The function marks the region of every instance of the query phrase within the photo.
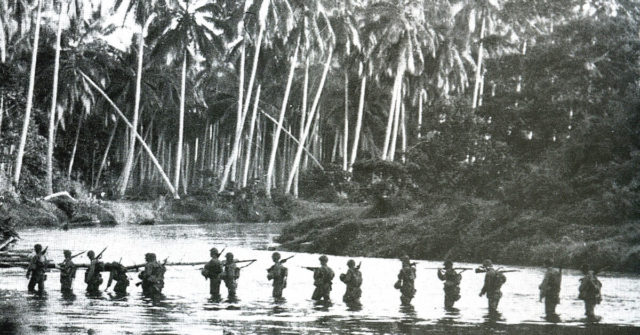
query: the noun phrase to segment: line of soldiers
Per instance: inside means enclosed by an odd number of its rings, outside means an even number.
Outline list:
[[[241,268],[237,264],[244,261],[237,261],[229,251],[225,256],[225,261],[218,260],[221,254],[217,248],[211,248],[210,259],[201,270],[201,274],[210,281],[210,293],[213,300],[221,300],[220,287],[223,281],[228,291],[228,298],[231,302],[236,299],[236,291]],[[129,283],[126,270],[135,269],[139,266],[125,267],[118,262],[106,263],[99,261],[104,251],[97,255],[92,251],[86,252],[90,262],[85,273],[85,282],[89,293],[97,293],[102,282],[101,271],[110,271],[107,290],[115,280],[114,293],[125,294]],[[489,314],[497,314],[499,302],[502,296],[501,287],[507,281],[504,273],[515,271],[494,268],[491,260],[486,259],[479,268],[475,269],[476,273],[485,273],[484,284],[478,296],[487,296]],[[559,297],[563,269],[554,269],[552,260],[545,260],[547,270],[539,287],[541,302],[544,298],[546,316],[551,321],[559,320],[555,310],[560,301]],[[164,278],[166,259],[162,264],[157,261],[155,253],[146,253],[145,258],[144,270],[139,273],[140,282],[135,285],[142,285],[143,294],[150,295],[160,294],[164,286]],[[597,272],[585,265],[581,268],[583,275],[580,282],[578,298],[585,302],[585,315],[590,319],[598,319],[594,313],[595,305],[600,303],[602,299],[600,292],[602,285],[596,276]],[[437,278],[444,282],[444,308],[450,310],[461,297],[460,293],[461,273],[472,268],[454,268],[452,261],[446,260],[443,268],[437,268]],[[328,265],[328,257],[322,254],[319,258],[320,267],[304,267],[312,272],[315,286],[311,299],[321,303],[329,303],[334,272]],[[416,294],[415,284],[417,263],[412,263],[407,255],[400,257],[402,265],[393,288],[400,289],[402,305],[409,305]],[[362,275],[354,260],[347,261],[348,271],[339,276],[340,280],[346,284],[346,290],[342,300],[350,307],[360,307]],[[28,290],[33,293],[37,284],[39,293],[43,291],[47,268],[46,251],[37,243],[34,248],[35,254],[31,259],[26,275],[29,279]],[[273,265],[267,269],[267,279],[271,281],[273,286],[272,297],[281,300],[287,284],[288,270],[283,264],[293,256],[283,259],[278,251],[272,254]],[[76,267],[72,259],[80,254],[72,255],[70,251],[64,250],[65,260],[59,265],[61,288],[62,292],[71,292],[72,283],[75,277]]]

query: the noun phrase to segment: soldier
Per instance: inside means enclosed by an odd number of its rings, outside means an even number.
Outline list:
[[[60,271],[60,275],[61,291],[64,293],[68,293],[72,292],[72,283],[75,278],[76,272],[76,267],[72,260],[72,256],[71,251],[67,250],[63,250],[64,257],[64,261],[59,265]]]
[[[398,279],[394,286],[396,289],[400,289],[401,293],[401,301],[402,305],[409,305],[414,296],[415,296],[416,290],[414,286],[414,282],[416,277],[416,269],[413,263],[412,265],[409,258],[407,255],[401,257],[402,264],[402,268],[398,275]]]
[[[483,268],[486,272],[485,277],[484,284],[479,295],[480,297],[486,294],[488,301],[489,314],[493,314],[497,313],[497,309],[500,299],[502,295],[501,290],[501,286],[506,282],[506,278],[504,274],[495,270],[493,267],[491,260],[487,259],[483,261]]]
[[[360,299],[362,292],[360,287],[362,283],[362,275],[359,269],[359,265],[357,268],[354,260],[350,259],[347,263],[348,268],[349,268],[346,274],[340,274],[340,280],[345,283],[347,287],[344,295],[343,300],[347,305],[352,306],[356,306],[360,305]]]
[[[445,309],[449,310],[453,308],[454,303],[460,299],[460,290],[461,274],[457,272],[453,269],[453,263],[449,260],[444,261],[444,269],[438,269],[437,275],[440,280],[444,282],[444,294],[445,292],[444,303]]]
[[[334,277],[334,273],[332,269],[327,265],[328,261],[328,257],[325,255],[321,255],[319,259],[321,266],[318,268],[313,268],[314,274],[314,286],[316,287],[312,295],[312,299],[316,301],[323,301],[327,303],[330,302],[330,293],[332,289],[332,280]]]
[[[223,271],[223,267],[222,262],[218,259],[220,255],[216,247],[209,250],[210,252],[211,260],[205,265],[201,272],[201,273],[205,278],[210,280],[210,294],[213,299],[218,300],[220,299],[220,291],[221,275]]]
[[[236,298],[237,281],[239,277],[240,273],[240,269],[237,267],[236,260],[234,260],[234,256],[231,252],[227,252],[225,256],[226,260],[224,264],[224,270],[222,276],[223,279],[228,291],[228,300],[235,300]]]
[[[105,291],[110,287],[112,282],[115,280],[116,283],[113,290],[117,295],[121,296],[127,294],[127,288],[130,282],[127,275],[127,269],[123,265],[118,262],[113,262],[107,265],[110,272],[109,278],[106,286]]]
[[[31,258],[27,270],[26,276],[29,280],[28,287],[28,292],[34,293],[36,284],[38,285],[38,293],[40,294],[44,293],[44,281],[46,280],[47,264],[47,260],[45,255],[46,249],[43,252],[41,244],[35,244],[34,248],[35,254]]]
[[[282,265],[281,261],[280,263],[281,256],[279,252],[274,252],[272,255],[272,259],[274,263],[267,271],[268,272],[267,277],[268,280],[273,280],[273,287],[272,296],[277,299],[281,299],[282,297],[283,290],[286,286],[288,274],[288,269]]]
[[[547,319],[557,318],[555,310],[557,304],[559,304],[559,296],[561,285],[561,269],[560,271],[552,267],[553,263],[551,259],[546,259],[544,264],[547,269],[543,281],[539,286],[540,294],[540,301],[545,298],[545,312]]]
[[[157,262],[155,253],[145,253],[145,259],[146,263],[143,271],[139,273],[139,277],[142,281],[141,283],[144,295],[151,296],[155,296],[160,294],[164,286],[164,274],[166,270],[165,266]]]
[[[602,299],[601,294],[601,289],[602,285],[596,276],[596,273],[590,269],[589,265],[585,264],[580,268],[584,276],[580,279],[579,294],[578,298],[584,301],[585,305],[585,314],[588,319],[594,320],[598,319],[594,312],[595,305],[600,304]]]
[[[85,272],[85,282],[87,285],[87,292],[92,293],[99,293],[99,287],[103,281],[101,273],[104,269],[104,263],[100,262],[99,257],[95,257],[95,254],[93,250],[87,251],[87,256],[90,260],[90,264]]]

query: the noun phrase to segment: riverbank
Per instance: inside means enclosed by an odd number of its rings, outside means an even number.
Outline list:
[[[431,204],[390,215],[378,215],[368,206],[356,206],[336,208],[324,214],[296,221],[285,227],[277,240],[285,250],[356,256],[379,257],[397,257],[405,253],[416,259],[437,260],[450,259],[454,261],[474,262],[478,263],[487,257],[500,264],[529,265],[542,265],[545,258],[553,258],[558,264],[568,268],[577,268],[585,262],[599,269],[606,266],[610,270],[640,273],[640,222],[628,222],[623,224],[598,226],[573,223],[567,220],[560,220],[543,211],[527,210],[516,210],[501,202],[467,198]]]

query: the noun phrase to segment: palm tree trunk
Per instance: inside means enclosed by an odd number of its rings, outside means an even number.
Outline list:
[[[79,72],[85,80],[101,94],[114,109],[119,117],[122,118],[126,125],[129,127],[130,131],[134,132],[136,136],[154,164],[156,168],[161,175],[167,187],[173,195],[175,199],[180,199],[176,189],[171,183],[169,178],[156,158],[152,151],[141,136],[137,132],[137,131],[117,106],[100,87],[83,72],[79,70]]]
[[[5,27],[2,19],[0,16],[0,63],[4,64],[6,61],[6,47],[7,45],[5,35]],[[4,92],[0,89],[0,137],[1,133],[4,113]],[[0,164],[0,172],[4,171],[3,170],[4,164]],[[6,6],[6,2],[2,4]]]
[[[400,116],[401,112],[402,98],[401,85],[399,88],[399,92],[397,92],[397,97],[394,117],[392,134],[390,148],[389,147],[388,159],[394,162],[398,133]]]
[[[180,104],[178,132],[178,141],[176,149],[176,160],[174,177],[174,181],[173,185],[177,191],[179,186],[179,182],[182,158],[183,135],[184,131],[184,113],[185,107],[186,85],[187,52],[186,49],[184,52],[181,79],[181,95]]]
[[[482,72],[483,52],[483,41],[485,33],[485,22],[486,10],[482,10],[482,15],[480,35],[480,42],[478,52],[476,65],[475,80],[474,91],[472,103],[472,109],[476,109],[478,107],[478,103],[480,92],[481,76]]]
[[[55,138],[55,121],[57,101],[58,83],[59,74],[60,52],[61,44],[62,24],[61,20],[62,16],[62,4],[59,4],[58,19],[56,37],[53,82],[51,108],[49,115],[48,142],[47,151],[46,183],[46,187],[48,194],[53,194],[53,154],[55,143],[54,144]]]
[[[422,138],[422,133],[423,113],[423,98],[422,91],[419,95],[418,114],[418,131],[417,138],[420,139]]]
[[[388,160],[389,147],[394,119],[395,119],[395,113],[397,113],[396,109],[397,105],[397,99],[399,99],[398,93],[401,93],[402,82],[406,64],[405,55],[405,50],[403,50],[400,55],[398,62],[394,84],[392,93],[392,97],[387,123],[384,142],[383,146],[383,150],[381,160]]]
[[[280,113],[279,118],[275,132],[267,171],[265,190],[267,198],[271,198],[272,177],[274,172],[275,162],[279,139],[286,110],[290,91],[293,80],[294,72],[297,62],[298,51],[299,51],[300,38],[298,38],[293,56],[291,61],[291,65],[289,73]]]
[[[18,148],[14,170],[14,175],[13,182],[16,187],[19,183],[25,146],[28,132],[31,110],[33,107],[33,95],[35,80],[35,72],[36,68],[38,47],[41,16],[41,1],[37,0],[37,7],[36,24],[32,52],[30,72],[26,106],[22,131]]]
[[[406,127],[406,113],[405,106],[403,103],[401,106],[401,118],[400,122],[402,142],[401,145],[402,150],[401,157],[402,162],[405,163],[406,161],[407,140]]]
[[[247,182],[248,176],[251,160],[251,155],[253,144],[256,142],[253,142],[254,133],[256,124],[257,114],[260,98],[261,89],[261,85],[258,85],[256,92],[256,96],[254,104],[254,108],[251,116],[249,132],[248,139],[246,143],[245,156],[245,161],[242,179],[242,187],[247,187]]]
[[[305,71],[303,87],[303,91],[300,122],[299,137],[303,134],[305,126],[307,114],[308,97],[309,75],[309,66],[310,64],[309,57],[306,57],[305,67]],[[294,179],[293,192],[294,197],[298,199],[299,191],[299,180],[301,168],[299,166],[296,171]]]
[[[360,100],[359,101],[358,113],[356,123],[356,127],[354,131],[354,137],[350,159],[349,172],[352,172],[352,167],[355,162],[357,155],[360,136],[363,118],[363,113],[365,100],[366,84],[366,75],[364,72],[361,82]]]
[[[348,71],[345,71],[344,77],[345,85],[344,91],[345,97],[344,123],[344,134],[343,138],[344,142],[343,147],[343,170],[346,171],[348,170],[348,150],[349,128],[349,108],[348,104],[349,100],[348,91],[349,80],[348,77]]]
[[[75,157],[75,155],[77,151],[77,146],[79,138],[79,136],[82,124],[82,115],[78,115],[78,123],[75,136],[74,143],[70,160],[67,173],[67,178],[70,179],[74,163]]]
[[[109,137],[105,151],[101,161],[93,187],[96,188],[99,184],[102,172],[106,164],[106,163],[108,156],[109,151],[116,133],[117,127],[118,122],[116,121],[114,124],[113,128]]]
[[[142,25],[141,30],[138,36],[138,58],[136,80],[136,86],[133,115],[131,122],[134,128],[137,130],[139,118],[139,109],[141,94],[141,81],[143,64],[144,54],[144,25]],[[120,197],[124,196],[128,185],[129,179],[133,165],[135,150],[135,146],[136,142],[135,137],[135,132],[130,132],[129,146],[125,163],[122,173],[120,177],[117,191],[117,195]]]
[[[314,118],[322,93],[328,72],[329,72],[331,60],[332,60],[333,48],[330,46],[328,53],[327,60],[325,64],[320,82],[308,116],[304,131],[301,135],[294,159],[285,188],[285,193],[290,193],[291,188],[294,176],[298,168],[302,156],[302,152]]]

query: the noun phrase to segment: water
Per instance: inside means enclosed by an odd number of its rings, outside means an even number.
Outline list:
[[[165,277],[164,298],[158,301],[143,298],[137,286],[137,273],[130,273],[131,284],[128,296],[119,299],[106,292],[99,299],[85,296],[82,270],[78,271],[74,284],[75,298],[63,297],[59,290],[59,272],[48,272],[47,296],[40,297],[26,293],[27,280],[23,269],[0,269],[0,311],[6,332],[63,334],[93,331],[99,334],[125,333],[132,334],[195,334],[199,333],[228,334],[260,333],[265,334],[293,334],[338,333],[361,334],[420,333],[428,331],[438,333],[476,333],[480,332],[537,333],[637,333],[640,319],[640,275],[601,275],[603,302],[595,310],[603,319],[598,325],[585,322],[582,301],[576,300],[579,273],[565,270],[562,284],[561,303],[557,309],[563,321],[556,325],[545,322],[543,318],[544,305],[538,302],[538,286],[543,276],[543,268],[516,267],[520,272],[508,273],[499,308],[502,314],[497,320],[487,317],[486,299],[478,297],[484,276],[470,271],[464,273],[461,286],[462,298],[455,304],[460,312],[444,312],[442,284],[437,278],[435,271],[423,268],[440,266],[439,262],[420,261],[417,268],[416,295],[411,308],[400,308],[399,291],[392,288],[401,264],[396,260],[373,258],[355,258],[356,262],[362,261],[363,285],[362,310],[350,310],[341,300],[345,287],[336,277],[346,271],[346,257],[329,256],[329,264],[336,273],[332,294],[333,306],[315,306],[310,299],[313,288],[312,273],[301,266],[318,266],[318,255],[299,253],[285,264],[289,269],[288,286],[285,290],[286,301],[277,303],[271,298],[271,287],[266,278],[266,270],[271,264],[271,252],[263,250],[271,245],[281,226],[277,224],[233,224],[199,225],[166,225],[76,229],[68,231],[39,229],[21,231],[20,248],[28,248],[36,242],[48,247],[48,257],[58,262],[62,260],[62,249],[69,249],[75,252],[92,249],[97,252],[108,246],[103,258],[106,262],[122,260],[123,265],[142,263],[146,252],[155,252],[161,261],[169,256],[169,262],[207,261],[210,247],[225,247],[239,259],[257,259],[256,263],[242,270],[238,290],[238,303],[209,301],[208,286],[197,266],[168,267]],[[84,254],[75,263],[87,263]],[[109,274],[103,272],[103,290]],[[456,266],[477,266],[457,262]],[[282,252],[285,258],[293,253]]]

